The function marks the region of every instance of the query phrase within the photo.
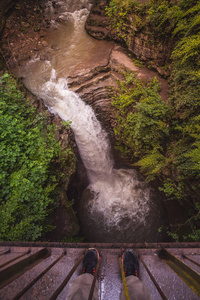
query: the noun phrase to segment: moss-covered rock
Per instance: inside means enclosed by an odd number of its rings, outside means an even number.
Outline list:
[[[88,19],[86,23],[86,29],[89,34],[95,38],[100,39],[113,39],[126,45],[130,52],[132,52],[137,58],[137,59],[145,61],[146,65],[157,70],[162,76],[167,77],[169,76],[169,65],[173,44],[174,43],[170,33],[162,35],[157,34],[153,35],[154,30],[152,25],[148,22],[147,17],[149,8],[146,3],[148,1],[122,1],[118,2],[105,0],[99,0],[94,3]]]

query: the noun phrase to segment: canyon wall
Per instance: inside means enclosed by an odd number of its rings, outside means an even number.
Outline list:
[[[111,25],[111,21],[106,14],[106,8],[109,4],[110,0],[98,0],[94,2],[89,17],[86,23],[86,30],[89,34],[95,38],[100,40],[105,39],[110,40],[114,40],[119,42],[125,44],[129,51],[133,53],[138,60],[142,60],[149,67],[157,70],[162,77],[169,77],[170,71],[168,64],[170,62],[170,58],[173,44],[173,40],[167,36],[160,38],[160,37],[152,39],[151,31],[146,28],[140,28],[134,21],[134,17],[131,13],[128,18],[128,22],[124,24],[124,28],[121,32],[117,34],[116,30],[113,29]],[[143,3],[146,1],[137,1]]]

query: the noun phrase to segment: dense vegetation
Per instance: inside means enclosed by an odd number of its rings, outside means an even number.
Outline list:
[[[52,229],[50,217],[51,213],[59,203],[59,185],[67,179],[74,170],[75,158],[71,150],[68,146],[63,150],[60,144],[56,142],[54,133],[56,127],[48,124],[46,114],[39,114],[24,96],[24,95],[18,88],[16,80],[6,73],[0,77],[0,183],[0,241],[12,240],[19,241],[33,241],[38,239],[46,232]],[[62,169],[67,166],[68,170],[68,174],[64,174]]]
[[[118,149],[135,164],[140,166],[142,172],[146,175],[148,180],[158,179],[161,183],[161,188],[170,200],[175,199],[189,208],[189,216],[184,228],[185,232],[181,236],[191,240],[200,240],[200,201],[199,197],[200,187],[200,1],[174,0],[169,1],[159,0],[151,0],[145,5],[132,1],[111,0],[106,12],[112,21],[112,26],[120,37],[124,37],[126,43],[135,32],[127,34],[126,25],[131,19],[139,31],[144,27],[150,30],[152,39],[165,36],[175,41],[171,57],[170,95],[166,104],[159,97],[159,87],[156,81],[144,83],[127,74],[125,83],[120,83],[120,88],[115,97],[113,103],[116,109],[117,124],[115,130],[118,141]],[[181,231],[177,232],[176,239]]]

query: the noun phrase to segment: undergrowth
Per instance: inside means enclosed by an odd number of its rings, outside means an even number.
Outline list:
[[[39,239],[44,233],[53,229],[50,218],[51,213],[59,203],[59,184],[66,181],[65,175],[62,168],[67,167],[69,172],[68,176],[74,171],[75,165],[75,158],[73,153],[69,147],[63,150],[60,144],[56,142],[54,133],[56,129],[54,125],[49,125],[45,114],[39,114],[24,96],[24,95],[18,88],[17,81],[6,72],[0,79],[0,163],[0,241],[34,241]]]
[[[118,148],[124,156],[128,157],[135,165],[139,166],[141,171],[149,181],[157,178],[161,183],[160,188],[170,200],[177,200],[181,205],[185,205],[188,210],[188,218],[183,225],[184,234],[180,224],[176,232],[170,233],[173,237],[195,241],[200,241],[200,202],[199,198],[200,186],[200,3],[196,0],[188,1],[184,0],[176,1],[152,0],[143,5],[136,2],[111,0],[110,5],[107,9],[107,13],[111,20],[111,25],[121,37],[123,33],[123,28],[128,22],[135,26],[137,30],[149,30],[152,40],[165,36],[174,41],[171,58],[171,75],[169,81],[169,97],[166,104],[160,99],[158,83],[154,81],[146,83],[140,81],[133,76],[120,83],[120,87],[113,102],[115,108],[117,123],[115,131],[118,141]],[[135,34],[125,30],[127,40]],[[119,23],[120,14],[123,14],[124,24]],[[138,23],[137,18],[143,20],[142,24]]]

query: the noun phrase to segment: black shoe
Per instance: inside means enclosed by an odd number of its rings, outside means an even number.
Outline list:
[[[124,271],[125,275],[125,277],[132,275],[139,277],[139,264],[138,260],[136,256],[132,250],[128,249],[123,254],[122,260],[123,264]]]
[[[83,260],[83,273],[88,273],[93,275],[94,277],[96,270],[97,264],[99,260],[99,255],[98,251],[94,248],[89,248],[91,249],[88,249]]]

